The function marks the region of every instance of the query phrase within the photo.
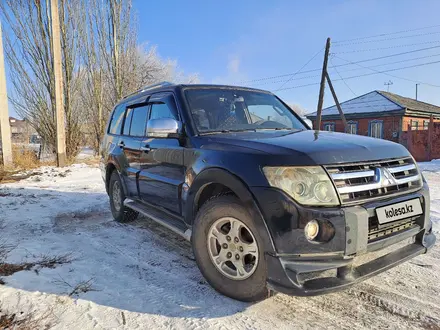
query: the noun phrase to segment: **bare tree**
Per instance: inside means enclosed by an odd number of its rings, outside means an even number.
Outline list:
[[[19,114],[27,119],[39,134],[50,147],[54,148],[56,142],[55,117],[55,96],[52,45],[50,6],[49,0],[2,0],[0,4],[0,8],[5,20],[9,25],[11,34],[5,36],[6,56],[10,71],[10,77],[13,88],[11,101]],[[78,15],[79,1],[60,0],[60,14],[62,61],[64,76],[64,105],[66,132],[66,150],[68,158],[76,155],[79,149],[80,134],[78,118],[79,104],[75,100],[78,90],[78,85],[73,74],[78,64],[79,34],[81,26]]]
[[[140,45],[136,44],[137,36],[137,24],[132,12],[131,0],[84,0],[82,19],[87,29],[82,30],[83,35],[81,39],[83,43],[82,57],[83,69],[77,73],[83,83],[82,94],[83,109],[87,109],[87,124],[84,125],[84,129],[93,135],[93,147],[97,153],[104,131],[104,122],[115,103],[119,101],[123,96],[139,89],[143,86],[164,80],[184,82],[196,82],[198,79],[197,75],[185,76],[182,72],[178,71],[176,62],[162,59],[157,55],[156,47],[146,44]]]
[[[302,117],[304,117],[307,112],[306,111],[304,108],[297,104],[289,104],[289,106],[293,111],[294,109],[295,113]]]
[[[69,158],[73,157],[79,152],[85,131],[93,136],[93,147],[97,151],[103,136],[105,121],[115,103],[124,96],[148,84],[164,80],[183,82],[197,82],[197,75],[186,76],[177,69],[177,62],[160,58],[154,46],[137,44],[137,25],[132,10],[131,0],[59,0],[60,4],[61,41],[64,82],[63,90],[66,131],[66,151]],[[27,119],[47,144],[54,150],[56,145],[55,104],[55,86],[53,64],[50,7],[50,0],[0,0],[0,14],[8,24],[10,33],[6,35],[5,42],[6,58],[9,65],[10,77],[13,88],[10,99],[18,113]]]

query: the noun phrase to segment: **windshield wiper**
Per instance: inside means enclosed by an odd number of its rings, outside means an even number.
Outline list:
[[[278,127],[274,128],[265,128],[261,127],[263,128],[258,128],[238,129],[225,129],[221,130],[211,131],[200,132],[199,136],[200,135],[209,135],[213,134],[226,133],[243,132],[250,131],[255,132],[263,130],[264,131],[274,130],[277,131],[285,130],[291,132],[296,132],[303,131],[303,129],[287,128],[289,127],[283,128]]]
[[[251,131],[256,132],[258,128],[250,128],[248,129],[225,129],[221,130],[211,131],[200,132],[200,135],[206,135],[222,133],[227,133],[240,132]]]
[[[284,128],[276,127],[274,128],[256,128],[256,130],[287,130],[291,131],[289,130],[293,130],[295,129],[286,127]]]

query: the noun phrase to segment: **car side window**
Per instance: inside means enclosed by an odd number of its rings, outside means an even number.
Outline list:
[[[123,133],[123,135],[130,135],[130,128],[132,120],[133,114],[133,109],[131,108],[127,108],[126,113],[124,124]]]
[[[125,111],[125,107],[124,105],[120,105],[114,110],[113,114],[109,129],[109,133],[112,134],[120,134],[123,122]]]
[[[150,119],[170,118],[178,120],[177,116],[176,116],[172,110],[167,104],[163,103],[155,103],[150,106],[152,106],[151,110]]]
[[[148,110],[148,105],[144,105],[139,107],[133,108],[132,120],[131,121],[130,135],[133,136],[144,136],[145,134],[147,120]]]

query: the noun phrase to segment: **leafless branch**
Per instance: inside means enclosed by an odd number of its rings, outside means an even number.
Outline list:
[[[74,284],[70,284],[59,275],[59,279],[58,280],[54,280],[53,283],[62,286],[67,287],[69,291],[68,292],[68,297],[77,296],[82,293],[86,293],[92,291],[100,291],[93,287],[93,282],[94,278],[90,278],[89,280],[78,282],[80,283]]]

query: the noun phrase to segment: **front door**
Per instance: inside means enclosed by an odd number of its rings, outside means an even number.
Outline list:
[[[139,185],[140,198],[144,201],[180,215],[181,213],[181,204],[180,193],[184,180],[184,173],[183,156],[184,150],[177,138],[150,138],[146,137],[141,141],[140,171],[138,179]],[[172,118],[179,120],[179,117],[173,95],[169,93],[160,93],[151,97],[150,102],[150,112],[149,119]]]

